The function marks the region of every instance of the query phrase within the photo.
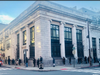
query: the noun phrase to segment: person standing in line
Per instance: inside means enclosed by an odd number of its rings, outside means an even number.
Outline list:
[[[85,55],[84,60],[87,65],[87,59]]]
[[[28,58],[26,56],[26,67],[28,67]]]
[[[18,60],[16,58],[16,67],[18,64]]]
[[[34,58],[33,58],[33,63],[35,68],[36,59]]]
[[[89,55],[88,57],[88,64],[89,62]]]
[[[7,63],[7,58],[6,56],[5,63],[6,65]]]
[[[38,69],[39,67],[39,57],[37,61]]]
[[[9,57],[8,59],[8,63],[10,66],[10,61],[11,61]]]
[[[21,61],[20,57],[19,60],[19,66],[21,62]]]
[[[71,57],[69,57],[69,63],[71,66]]]
[[[40,55],[40,63],[43,63],[43,59]]]
[[[65,58],[63,56],[63,63],[65,66]]]

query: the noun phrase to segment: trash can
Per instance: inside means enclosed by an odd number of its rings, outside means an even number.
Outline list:
[[[39,69],[43,69],[43,63],[39,63]]]

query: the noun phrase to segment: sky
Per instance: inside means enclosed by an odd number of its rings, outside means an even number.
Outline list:
[[[36,1],[0,1],[0,23],[7,24],[8,24],[17,17],[25,10]],[[86,8],[90,10],[92,10],[96,12],[100,11],[100,1],[51,1],[53,2],[67,7],[71,7],[72,8],[76,6],[78,10],[79,9],[83,7]]]

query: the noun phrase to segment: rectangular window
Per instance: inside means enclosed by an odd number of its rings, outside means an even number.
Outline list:
[[[30,43],[31,45],[35,43],[35,36],[34,31],[34,27],[31,27],[30,30]]]
[[[19,45],[19,34],[17,34],[17,45]]]
[[[6,49],[9,50],[10,46],[10,40],[7,40],[6,43]],[[4,45],[3,44],[3,46],[4,46]]]
[[[19,34],[17,34],[17,49],[15,50],[17,50],[16,54],[17,52],[16,56],[17,54],[17,59],[19,59]]]
[[[60,57],[60,48],[59,35],[59,26],[57,25],[51,24],[51,56],[54,57]]]
[[[26,31],[27,30],[23,31],[23,45],[26,45]]]
[[[66,27],[64,27],[64,32],[65,36],[64,34],[65,46],[65,55],[67,58],[72,57],[73,57],[72,50],[72,28]]]
[[[96,38],[92,38],[92,42],[93,54],[94,62],[98,62],[94,59],[97,59],[97,55],[96,46]]]
[[[82,42],[82,30],[77,29],[76,32],[77,42]]]
[[[65,41],[72,41],[72,29],[68,27],[64,27],[64,32],[65,36],[64,34],[65,38]]]
[[[83,58],[84,57],[84,53],[83,49],[84,45],[83,47],[82,36],[82,30],[78,29],[76,29],[76,33],[77,45],[77,50],[78,58]]]
[[[34,26],[30,28],[30,58],[34,58],[35,56],[35,30]]]
[[[59,27],[60,26],[56,25],[51,24],[51,39],[54,40],[59,40]]]
[[[100,48],[100,38],[99,40],[99,50]]]

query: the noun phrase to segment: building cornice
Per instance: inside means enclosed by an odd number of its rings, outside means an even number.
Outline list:
[[[44,2],[46,1],[42,2],[44,1],[38,1],[40,2],[36,2],[23,12],[15,19],[5,28],[4,27],[4,31],[10,28],[11,29],[18,25],[27,19],[38,11],[41,10],[54,13],[62,16],[66,16],[69,17],[74,18],[81,21],[86,21],[87,17],[88,19],[87,15],[85,15],[82,13],[78,11],[74,10],[73,10],[70,8],[59,5],[51,2],[46,2],[48,1]]]

